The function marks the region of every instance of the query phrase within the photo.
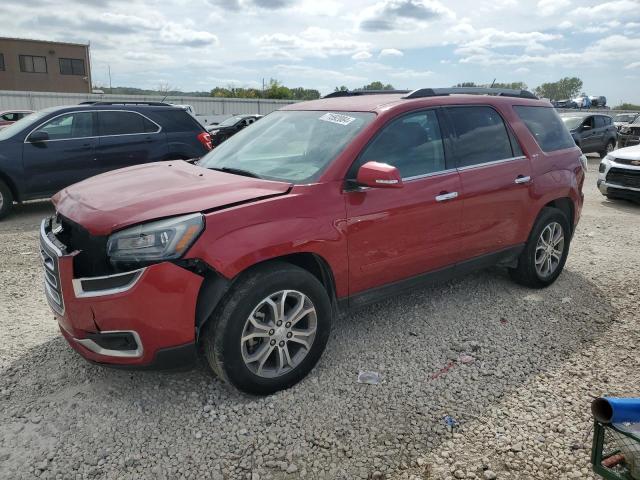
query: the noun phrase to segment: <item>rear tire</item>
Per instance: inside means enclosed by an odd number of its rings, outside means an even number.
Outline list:
[[[252,269],[236,281],[222,303],[215,311],[203,335],[204,352],[209,364],[218,377],[246,393],[265,395],[290,387],[304,378],[315,365],[324,351],[331,330],[332,312],[330,300],[324,287],[317,278],[302,268],[283,262],[274,262]]]
[[[552,284],[558,277],[562,271],[566,261],[569,250],[571,235],[569,220],[561,210],[551,207],[545,207],[536,221],[524,249],[519,256],[517,267],[509,270],[510,276],[516,283],[533,288],[543,288]]]
[[[13,206],[13,194],[9,188],[4,182],[0,180],[0,219],[1,219],[7,216],[11,210]]]

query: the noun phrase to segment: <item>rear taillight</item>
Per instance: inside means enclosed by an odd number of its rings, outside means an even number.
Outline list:
[[[197,137],[197,138],[207,150],[211,151],[213,147],[212,143],[211,135],[207,132],[201,132]]]

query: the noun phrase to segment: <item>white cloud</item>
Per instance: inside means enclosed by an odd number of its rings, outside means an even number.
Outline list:
[[[296,35],[278,33],[263,35],[254,41],[262,55],[268,58],[294,58],[315,57],[324,58],[337,55],[355,55],[359,52],[365,52],[371,47],[369,43],[352,39],[349,34],[336,34],[330,30],[317,27],[310,27]]]
[[[302,65],[293,65],[281,64],[274,67],[275,70],[281,72],[282,75],[293,75],[315,79],[320,78],[327,79],[331,79],[348,82],[351,81],[363,82],[367,80],[367,78],[359,75],[349,75],[342,71],[316,68]]]
[[[380,51],[379,56],[380,57],[390,56],[393,57],[400,57],[405,56],[403,52],[397,49],[393,48],[385,48]]]
[[[615,0],[612,1],[601,3],[591,6],[584,6],[576,8],[572,11],[572,16],[577,19],[592,19],[600,21],[610,19],[623,18],[631,12],[637,11],[638,7],[638,3],[637,0]]]
[[[567,20],[565,20],[558,24],[558,28],[564,30],[569,29],[573,27],[573,23]]]
[[[436,0],[383,0],[364,10],[360,18],[359,27],[362,31],[377,32],[399,31],[423,27],[434,21],[447,18],[455,18],[455,14],[452,10]]]
[[[538,12],[544,16],[548,16],[556,14],[557,12],[566,11],[569,6],[570,6],[571,2],[570,0],[539,0],[537,6]]]
[[[356,60],[364,60],[372,57],[372,54],[367,51],[360,51],[356,53],[350,57]]]

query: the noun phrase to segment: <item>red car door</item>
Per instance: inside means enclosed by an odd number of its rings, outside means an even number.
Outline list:
[[[456,263],[458,253],[457,243],[461,210],[459,174],[447,161],[436,110],[426,110],[405,115],[389,123],[364,150],[349,172],[348,178],[355,178],[359,167],[369,161],[387,163],[398,168],[403,178],[403,188],[370,188],[346,192],[347,225],[349,261],[349,287],[350,295]]]
[[[460,175],[462,201],[462,218],[460,227],[461,247],[465,260],[498,251],[525,241],[528,235],[529,221],[531,171],[530,160],[523,154],[515,137],[507,127],[499,113],[490,106],[459,106],[445,109],[453,132],[452,144],[457,168]]]

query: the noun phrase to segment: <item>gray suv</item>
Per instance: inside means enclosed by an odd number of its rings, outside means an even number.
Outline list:
[[[576,112],[561,114],[561,117],[566,126],[570,131],[576,143],[581,149],[583,153],[599,153],[602,158],[615,149],[617,138],[617,130],[611,117],[607,115],[582,113]]]

